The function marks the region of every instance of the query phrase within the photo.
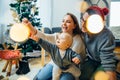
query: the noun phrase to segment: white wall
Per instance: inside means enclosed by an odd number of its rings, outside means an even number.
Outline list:
[[[51,21],[52,10],[51,5],[52,7],[52,0],[38,0],[37,6],[39,7],[39,16],[41,20],[41,22],[43,27],[50,27],[51,25],[51,23],[52,19]]]
[[[53,15],[52,20],[52,27],[60,26],[63,18],[66,13],[68,12],[72,13],[76,15],[79,20],[80,18],[80,13],[77,7],[78,5],[76,4],[78,4],[80,0],[53,0],[53,7],[52,5],[53,10],[53,14],[51,15]]]
[[[41,20],[42,26],[45,27],[52,27],[61,26],[62,18],[63,20],[64,15],[68,12],[72,13],[76,15],[79,20],[80,18],[80,13],[78,9],[79,8],[76,8],[78,3],[79,3],[80,0],[36,0],[38,1],[37,6],[38,8],[39,6],[39,16]],[[4,36],[4,34],[2,33],[4,33],[6,29],[6,25],[9,25],[11,23],[16,23],[13,20],[12,13],[11,13],[9,4],[12,3],[14,3],[12,2],[16,0],[0,0],[0,26],[2,23],[2,27],[0,27],[0,38],[3,38]],[[0,39],[0,44],[3,40],[5,39]]]
[[[13,19],[11,15],[12,15],[10,11],[10,7],[9,4],[10,4],[12,0],[0,0],[0,43],[6,42],[5,41],[4,39],[5,35],[4,34],[7,28],[7,24],[8,25],[11,23],[13,23]]]
[[[79,20],[80,18],[80,13],[77,7],[78,7],[77,3],[78,4],[80,0],[39,0],[39,4],[38,2],[39,8],[41,21],[43,25],[41,26],[46,27],[52,27],[61,26],[62,18],[63,20],[64,15],[68,12],[72,13],[76,15]]]
[[[79,10],[76,9],[77,5],[77,3],[81,0],[38,0],[38,4],[37,5],[39,8],[39,14],[41,19],[41,23],[44,24],[41,26],[46,27],[51,27],[60,26],[62,20],[64,15],[68,12],[70,12],[76,15],[78,19],[80,18],[80,14]],[[4,24],[9,25],[7,24],[15,22],[13,20],[13,19],[12,15],[10,11],[10,7],[9,4],[14,1],[16,0],[0,0],[0,24]]]
[[[4,24],[7,25],[13,22],[13,18],[11,13],[9,4],[12,3],[10,2],[14,0],[0,0],[0,24]]]

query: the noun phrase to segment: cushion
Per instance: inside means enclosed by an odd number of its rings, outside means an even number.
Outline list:
[[[3,59],[7,60],[12,59],[16,59],[21,57],[21,54],[19,50],[0,50],[0,58]]]

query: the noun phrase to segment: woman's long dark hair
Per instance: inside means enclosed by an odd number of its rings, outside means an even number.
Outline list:
[[[73,29],[73,34],[81,34],[82,32],[79,26],[78,20],[77,20],[76,16],[71,13],[69,13],[65,14],[71,16],[72,20],[73,19],[75,25],[76,23],[76,26],[74,30]]]

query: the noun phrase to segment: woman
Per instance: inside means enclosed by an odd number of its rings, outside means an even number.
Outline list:
[[[116,67],[115,63],[116,65],[115,54],[114,55],[113,51],[115,47],[114,37],[110,30],[104,25],[104,26],[103,30],[99,33],[95,34],[89,32],[86,27],[86,22],[90,16],[94,15],[95,14],[99,15],[105,23],[105,15],[107,15],[109,11],[107,8],[103,8],[103,9],[96,6],[92,6],[88,8],[83,15],[81,19],[81,27],[82,25],[81,29],[84,34],[83,33],[84,39],[84,40],[87,50],[86,48],[87,52],[87,59],[83,63],[81,67],[81,73],[80,80],[91,80],[91,76],[95,76],[97,72],[101,70],[105,72],[109,79],[107,80],[116,80],[116,75],[115,71]],[[99,77],[100,75],[98,77],[100,78],[102,77]],[[93,73],[95,74],[90,74]],[[96,76],[94,79],[95,80]]]
[[[70,34],[73,38],[73,43],[71,47],[72,50],[76,52],[81,54],[84,59],[85,53],[85,47],[82,41],[81,37],[80,33],[81,35],[81,30],[79,28],[79,24],[77,19],[73,14],[69,13],[68,13],[64,16],[61,26],[62,32],[66,32]],[[50,34],[46,34],[39,31],[34,28],[27,19],[23,19],[23,23],[27,25],[30,29],[31,33],[31,35],[36,35],[46,40],[47,40],[52,43],[55,43],[55,41],[60,33]],[[52,63],[53,64],[52,60],[47,64],[39,71],[34,80],[50,80],[52,77],[52,71],[53,67]],[[74,80],[74,77],[69,73],[63,73],[60,78],[60,80]]]

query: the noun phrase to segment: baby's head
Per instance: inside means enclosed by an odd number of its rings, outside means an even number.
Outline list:
[[[67,33],[63,33],[65,32],[62,33],[59,35],[57,41],[56,39],[56,44],[60,49],[64,50],[68,48],[72,45],[73,39],[71,35]]]

